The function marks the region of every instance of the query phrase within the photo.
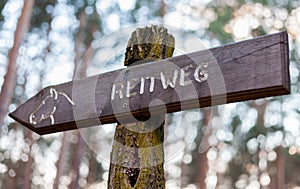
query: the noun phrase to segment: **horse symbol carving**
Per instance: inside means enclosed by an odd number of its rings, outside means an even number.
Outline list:
[[[37,108],[31,113],[29,117],[29,121],[32,125],[36,125],[42,121],[48,119],[50,119],[50,122],[52,126],[55,122],[55,120],[54,113],[56,112],[58,103],[54,103],[58,101],[60,96],[65,97],[70,104],[74,106],[75,106],[75,102],[65,93],[63,92],[59,92],[55,89],[51,87],[49,91],[49,93]],[[42,113],[38,111],[45,105],[49,106],[49,108],[47,108],[47,111]],[[52,104],[49,103],[50,100],[52,100]]]

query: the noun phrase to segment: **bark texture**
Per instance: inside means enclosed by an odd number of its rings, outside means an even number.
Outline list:
[[[109,176],[108,185],[109,189],[165,189],[164,170],[163,166],[164,160],[163,144],[164,136],[164,115],[159,116],[151,117],[151,121],[140,122],[122,125],[118,125],[115,132],[114,141],[111,156],[110,172]],[[148,62],[152,60],[164,59],[172,56],[174,49],[174,45],[175,41],[173,36],[167,33],[167,29],[159,26],[152,26],[151,27],[139,28],[133,32],[126,49],[124,65],[129,66],[133,64],[139,64]]]

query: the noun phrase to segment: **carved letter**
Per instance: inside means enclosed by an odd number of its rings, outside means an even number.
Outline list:
[[[151,76],[152,77],[146,77],[146,79],[150,79],[150,83],[149,92],[153,92],[154,91],[155,81],[155,77]]]
[[[136,84],[137,78],[133,78],[133,79],[127,81],[126,93],[126,97],[128,98],[133,96],[136,95],[136,92],[131,93],[130,91],[134,88]],[[132,84],[133,83],[135,84]]]
[[[140,91],[140,92],[138,93],[142,95],[144,92],[144,87],[145,81],[144,77],[141,77]]]
[[[195,70],[194,75],[195,80],[199,82],[202,82],[207,80],[208,76],[208,64],[206,63],[202,63],[204,64],[199,64]]]
[[[163,72],[160,72],[161,80],[162,84],[164,89],[168,89],[167,88],[170,84],[170,87],[175,88],[176,84],[176,82],[178,75],[178,70],[174,70],[174,72],[172,80],[169,78],[166,79],[166,78]]]
[[[124,95],[123,94],[123,90],[124,86],[123,83],[114,83],[112,87],[111,98],[111,100],[114,100],[115,99],[115,95],[118,94],[119,94],[119,98],[122,99]]]
[[[184,86],[192,84],[192,80],[191,80],[187,77],[190,76],[190,72],[186,72],[189,68],[193,68],[194,67],[193,64],[188,65],[186,66],[181,69],[180,70],[180,86]]]

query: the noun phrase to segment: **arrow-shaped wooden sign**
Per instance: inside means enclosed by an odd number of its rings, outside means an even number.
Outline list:
[[[14,119],[30,129],[40,134],[45,134],[108,123],[119,122],[121,123],[148,119],[150,115],[166,113],[196,108],[279,95],[290,94],[288,37],[286,32],[278,33],[240,42],[206,50],[192,53],[150,63],[133,66],[123,69],[101,74],[81,80],[77,80],[63,84],[47,87],[16,109],[10,116]]]

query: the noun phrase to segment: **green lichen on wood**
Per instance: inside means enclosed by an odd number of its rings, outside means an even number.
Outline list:
[[[164,158],[163,142],[164,138],[164,115],[159,116],[152,116],[150,121],[119,125],[116,128],[113,146],[112,148],[110,170],[108,184],[109,189],[165,189],[164,168],[163,169]],[[124,65],[129,66],[135,63],[144,63],[153,60],[168,58],[173,55],[175,41],[173,36],[167,33],[167,29],[159,26],[150,26],[152,27],[139,28],[133,32],[127,46],[125,57]]]
[[[132,64],[142,60],[155,60],[167,58],[171,57],[173,53],[174,49],[175,41],[173,36],[167,33],[167,29],[163,27],[155,26],[140,28],[133,32],[131,37],[128,42],[127,49],[126,49],[124,65],[129,66]]]

